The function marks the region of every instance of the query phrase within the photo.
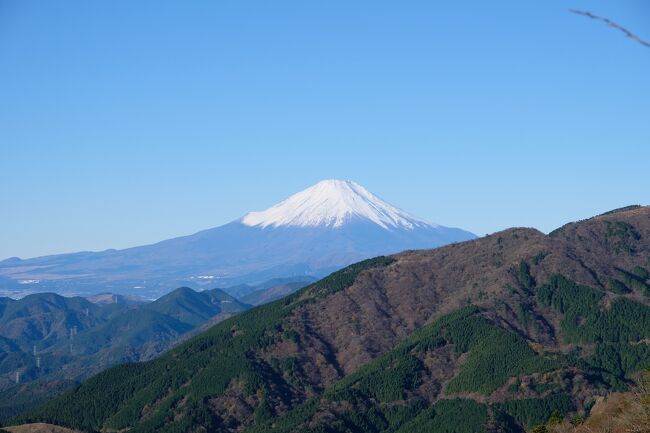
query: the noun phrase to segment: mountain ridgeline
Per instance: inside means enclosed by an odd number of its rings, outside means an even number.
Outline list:
[[[236,221],[187,236],[166,240],[155,244],[119,250],[65,254],[27,259],[12,258],[0,262],[0,289],[19,292],[25,290],[92,293],[100,286],[103,290],[118,293],[134,293],[154,298],[161,296],[174,287],[185,286],[196,288],[227,287],[243,284],[258,284],[269,279],[290,277],[319,278],[354,262],[378,255],[395,253],[406,249],[429,248],[475,238],[473,234],[459,229],[446,227],[424,221],[387,203],[353,181],[325,180],[262,212],[251,212]],[[239,298],[238,294],[226,288],[229,294]]]
[[[114,303],[94,303],[80,297],[65,297],[51,293],[33,294],[19,300],[0,298],[0,343],[2,347],[0,354],[0,420],[10,416],[47,398],[108,367],[119,363],[148,360],[170,347],[205,323],[214,323],[249,307],[218,289],[198,292],[188,288],[180,288],[151,303],[132,303],[115,296],[98,296],[97,300],[112,299]]]
[[[359,262],[308,286],[287,297],[231,317],[152,361],[112,367],[37,409],[16,418],[13,422],[46,422],[91,432],[276,432],[291,433],[522,432],[550,419],[586,415],[598,397],[627,388],[635,372],[650,366],[650,207],[631,207],[565,226],[547,235],[530,228],[514,228],[479,239],[425,251],[409,251]]]

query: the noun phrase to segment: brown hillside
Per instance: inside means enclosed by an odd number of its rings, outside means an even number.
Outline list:
[[[128,396],[120,408],[119,425],[110,412],[90,419],[86,425],[96,429],[128,426],[155,425],[151,419],[166,419],[172,414],[179,425],[190,415],[184,394],[188,388],[202,386],[195,378],[209,371],[211,377],[227,377],[227,386],[195,404],[208,409],[215,432],[239,432],[270,418],[269,425],[312,397],[320,397],[310,417],[280,431],[301,432],[313,427],[317,431],[354,431],[347,427],[331,427],[347,414],[390,410],[390,405],[422,402],[429,406],[453,397],[480,404],[487,408],[486,431],[502,431],[501,404],[524,399],[540,399],[561,394],[571,400],[565,411],[583,412],[599,397],[607,395],[614,386],[623,387],[628,378],[622,373],[590,363],[597,350],[644,348],[650,335],[633,336],[626,324],[607,322],[606,315],[612,305],[628,305],[624,299],[644,310],[649,303],[646,277],[624,284],[638,267],[650,269],[650,207],[625,209],[568,225],[547,235],[531,228],[514,228],[475,240],[431,250],[404,252],[393,256],[393,260],[359,272],[351,283],[335,290],[336,278],[310,286],[284,301],[249,311],[220,324],[139,371],[133,382],[155,370],[155,376],[141,385],[154,396],[154,385],[166,392],[150,402]],[[474,365],[474,371],[464,371],[472,392],[450,391],[449,386],[469,364],[472,354],[456,348],[448,339],[407,355],[418,365],[417,380],[407,391],[382,396],[389,404],[369,396],[350,401],[322,398],[332,386],[358,372],[372,373],[372,361],[393,350],[417,331],[468,305],[478,306],[481,323],[488,323],[509,346],[519,348],[510,357],[532,350],[526,359],[538,366],[490,383],[499,366],[473,377],[485,364]],[[610,326],[617,334],[600,344],[603,337],[594,336],[569,344],[564,332],[579,330],[587,321],[586,313],[572,325],[557,306],[542,302],[539,293],[559,276],[573,290],[597,294],[596,309],[600,326]],[[264,342],[242,348],[249,370],[233,377],[215,367],[234,352],[220,352],[220,345],[240,341],[255,330],[257,315],[279,317],[280,322],[263,329]],[[60,409],[87,414],[85,399],[96,395],[100,387],[92,382],[31,417],[76,426],[74,416],[59,418]],[[257,392],[250,392],[249,371],[255,371]],[[169,410],[155,414],[165,401],[174,402]],[[186,421],[199,428],[206,419],[204,414],[199,421]],[[193,366],[181,372],[173,367],[180,364]],[[636,320],[634,309],[622,320]],[[515,421],[520,426],[534,418],[522,418]],[[134,391],[119,389],[115,392],[139,395]],[[163,385],[171,382],[183,384],[176,388]],[[88,401],[88,408],[96,408],[100,403]],[[335,277],[344,278],[346,270]]]
[[[362,272],[351,287],[319,301],[297,309],[289,320],[291,328],[300,334],[299,345],[285,341],[258,356],[264,360],[288,358],[298,358],[302,371],[301,381],[318,392],[390,349],[415,330],[467,304],[485,307],[497,322],[522,334],[532,343],[538,343],[543,350],[567,352],[571,347],[562,343],[558,336],[559,314],[547,309],[538,309],[534,319],[539,326],[523,328],[515,313],[518,303],[526,301],[525,296],[511,288],[521,286],[517,276],[520,263],[524,261],[530,265],[530,273],[536,282],[544,283],[558,273],[580,284],[606,289],[607,278],[617,276],[617,269],[631,269],[635,266],[647,266],[650,262],[650,206],[613,213],[568,225],[548,236],[531,228],[512,228],[480,239],[431,250],[405,252],[394,256],[398,260],[389,266]],[[234,389],[227,395],[212,402],[220,412],[236,402],[243,407],[226,416],[235,416],[237,424],[252,414],[256,401],[235,398],[238,390]],[[448,380],[462,360],[454,359],[444,363],[440,360],[432,361],[442,380]],[[431,383],[427,399],[434,400],[440,397],[441,386]],[[626,296],[647,304],[647,299],[639,290]],[[315,393],[294,389],[296,402]],[[580,389],[582,378],[577,376],[575,387]],[[586,399],[594,390],[582,390]],[[276,401],[277,408],[284,408],[284,402]],[[502,397],[496,392],[492,400],[498,400]],[[608,293],[608,299],[622,296]]]

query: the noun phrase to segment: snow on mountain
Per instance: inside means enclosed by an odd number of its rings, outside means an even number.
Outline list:
[[[315,185],[295,194],[278,204],[264,211],[247,213],[241,220],[241,224],[254,227],[271,227],[290,226],[299,227],[322,226],[340,228],[347,222],[358,219],[369,220],[385,229],[396,228],[412,230],[416,227],[439,227],[438,225],[429,223],[389,204],[367,190],[362,186],[352,181],[334,180],[323,180]]]
[[[325,180],[262,212],[252,212],[233,222],[186,236],[166,240],[153,244],[118,250],[64,254],[23,260],[15,259],[0,261],[0,290],[25,290],[24,281],[40,282],[29,285],[31,290],[89,294],[99,292],[132,293],[151,298],[155,298],[177,287],[184,286],[199,288],[227,287],[242,284],[258,284],[273,278],[300,277],[319,278],[342,267],[363,259],[410,249],[431,248],[476,238],[473,234],[457,228],[441,226],[429,223],[393,206],[351,181]]]

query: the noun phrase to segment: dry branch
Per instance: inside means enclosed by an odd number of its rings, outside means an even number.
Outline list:
[[[647,47],[650,48],[650,42],[645,41],[635,34],[607,18],[598,16],[586,11],[579,10],[575,9],[569,9],[570,12],[576,14],[580,15],[585,16],[592,19],[601,21],[605,23],[610,27],[617,29],[624,33],[626,36]]]

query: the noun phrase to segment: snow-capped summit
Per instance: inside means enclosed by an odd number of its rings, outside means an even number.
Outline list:
[[[431,224],[389,204],[352,181],[325,180],[262,212],[252,212],[235,221],[190,235],[167,240],[154,244],[119,250],[67,254],[23,260],[15,259],[0,261],[0,289],[24,289],[24,281],[38,281],[39,290],[86,293],[98,289],[115,293],[134,293],[147,297],[157,297],[175,287],[226,287],[244,283],[256,285],[275,278],[313,277],[318,278],[342,267],[360,260],[410,249],[432,248],[451,243],[473,239],[476,235],[460,229]]]
[[[247,213],[240,222],[248,226],[267,228],[272,227],[289,226],[300,227],[321,226],[337,228],[342,227],[345,223],[357,220],[368,220],[385,229],[391,229],[395,228],[412,230],[417,227],[438,227],[389,204],[370,192],[362,186],[352,181],[346,180],[323,180],[264,211]]]

